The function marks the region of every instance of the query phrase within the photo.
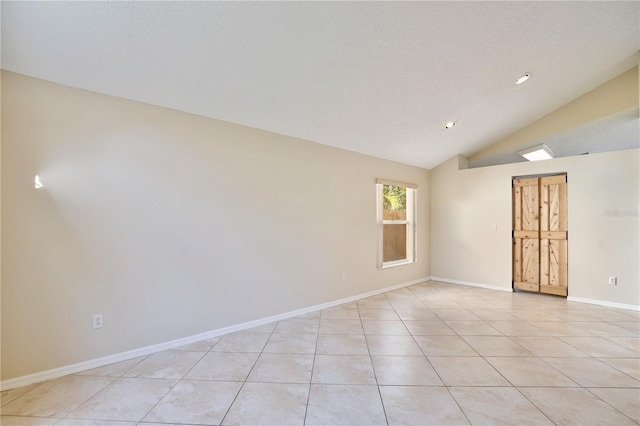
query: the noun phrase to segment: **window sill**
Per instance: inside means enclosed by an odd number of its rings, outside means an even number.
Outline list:
[[[414,263],[414,261],[412,260],[404,259],[402,260],[385,262],[380,269],[385,269],[394,267],[399,266],[406,265]]]

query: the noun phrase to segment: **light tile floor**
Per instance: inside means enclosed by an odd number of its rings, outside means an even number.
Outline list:
[[[414,286],[256,328],[17,389],[2,392],[1,425],[50,425],[77,426],[265,424],[274,425],[371,425],[520,424],[631,425],[640,423],[640,313],[567,301],[557,297],[524,293],[510,293],[427,281]]]

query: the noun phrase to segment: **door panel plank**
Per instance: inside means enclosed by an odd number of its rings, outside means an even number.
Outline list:
[[[522,281],[534,284],[539,284],[539,241],[536,239],[523,239],[522,242],[522,276]]]
[[[562,184],[566,183],[567,179],[565,174],[560,175],[550,176],[540,178],[540,184],[543,185],[551,185]]]
[[[559,272],[560,252],[559,241],[555,240],[551,241],[547,240],[549,249],[548,262],[547,266],[549,270],[549,282],[545,284],[554,286],[558,286],[560,281]]]
[[[539,229],[543,231],[549,231],[549,225],[550,221],[549,212],[549,194],[548,187],[544,185],[540,187],[540,204],[539,208],[540,210],[539,214],[540,220],[540,225]]]
[[[533,231],[529,230],[531,231],[515,231],[513,232],[514,238],[525,239],[538,239],[539,237],[539,232],[537,231]]]
[[[567,186],[566,182],[559,185],[559,197],[560,201],[559,206],[559,231],[568,231],[567,202],[568,204],[567,191]]]
[[[538,178],[517,178],[513,180],[513,186],[538,186]]]
[[[519,238],[515,238],[514,241],[513,264],[513,281],[522,281],[522,273],[521,275],[522,267],[522,243],[521,245],[522,240]]]
[[[549,213],[548,211],[549,218],[548,231],[556,231],[560,230],[559,215],[559,190],[558,185],[549,185],[543,187],[547,188],[547,190],[549,202]]]
[[[515,185],[513,189],[514,199],[514,230],[518,231],[522,229],[522,224],[521,203],[522,191],[521,187],[515,187]]]
[[[541,283],[539,290],[541,293],[552,294],[560,296],[567,296],[567,288],[543,285]]]
[[[522,208],[522,230],[539,230],[539,220],[538,213],[539,209],[538,200],[538,186],[529,186],[523,187]]]
[[[521,290],[531,291],[536,292],[538,293],[540,285],[536,284],[521,282],[514,281],[514,288]]]
[[[540,285],[549,285],[550,281],[550,273],[549,248],[549,239],[541,239],[540,242]]]
[[[558,264],[559,262],[559,281],[558,286],[566,289],[568,286],[568,243],[565,239],[564,241],[559,241],[560,248],[559,249],[559,254],[560,258]]]
[[[543,239],[562,240],[566,240],[567,238],[567,232],[565,231],[543,231],[541,232],[540,233],[540,238]]]

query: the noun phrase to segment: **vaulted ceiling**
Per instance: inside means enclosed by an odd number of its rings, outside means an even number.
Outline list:
[[[456,154],[471,155],[638,64],[640,3],[636,2],[15,2],[1,2],[2,69],[71,86],[211,117],[430,169]],[[515,85],[515,80],[528,71],[532,77],[523,85]],[[451,130],[443,128],[448,121],[457,121]]]

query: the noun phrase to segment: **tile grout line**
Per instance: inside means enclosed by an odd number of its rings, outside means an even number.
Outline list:
[[[318,318],[318,329],[316,335],[316,340],[312,363],[311,374],[309,378],[309,384],[306,403],[305,407],[305,411],[303,419],[303,425],[306,425],[310,399],[311,393],[311,389],[313,382],[313,375],[315,367],[315,363],[318,349],[318,343],[320,335],[320,329],[322,322],[322,311],[320,311],[320,315]]]
[[[617,412],[624,416],[628,418],[632,421],[635,422],[635,421],[636,420],[632,419],[623,412],[619,410],[615,407],[610,404],[606,401],[598,396],[597,394],[593,393],[590,389],[586,387],[581,388],[588,392],[596,398],[604,403]],[[636,388],[616,388],[619,389],[638,389]],[[609,389],[611,388],[606,388]]]
[[[195,367],[212,349],[217,343],[217,342],[207,351],[192,351],[202,353],[202,356],[176,381],[175,385],[171,386],[169,390],[146,412],[138,422],[142,422],[171,392],[183,382],[185,378]],[[175,352],[184,352],[182,351],[172,351]],[[169,352],[172,350],[168,350],[165,352]],[[150,356],[149,354],[145,359]],[[130,372],[133,368],[129,370]]]
[[[358,318],[363,331],[363,334],[365,338],[365,342],[367,346],[367,350],[369,359],[374,377],[378,394],[385,419],[386,424],[389,425],[389,422],[384,401],[380,387],[377,377],[376,371],[371,354],[369,344],[364,328],[360,312],[360,308],[356,301],[356,307],[358,314]],[[386,300],[386,294],[385,297]]]
[[[231,409],[235,403],[238,397],[244,388],[250,375],[258,361],[266,346],[273,335],[280,321],[278,321],[275,325],[273,329],[269,334],[269,338],[265,342],[261,350],[248,373],[247,374],[244,380],[242,380],[242,384],[231,402],[220,422],[220,425],[224,424],[224,422],[228,415]],[[210,349],[213,350],[213,347]]]

